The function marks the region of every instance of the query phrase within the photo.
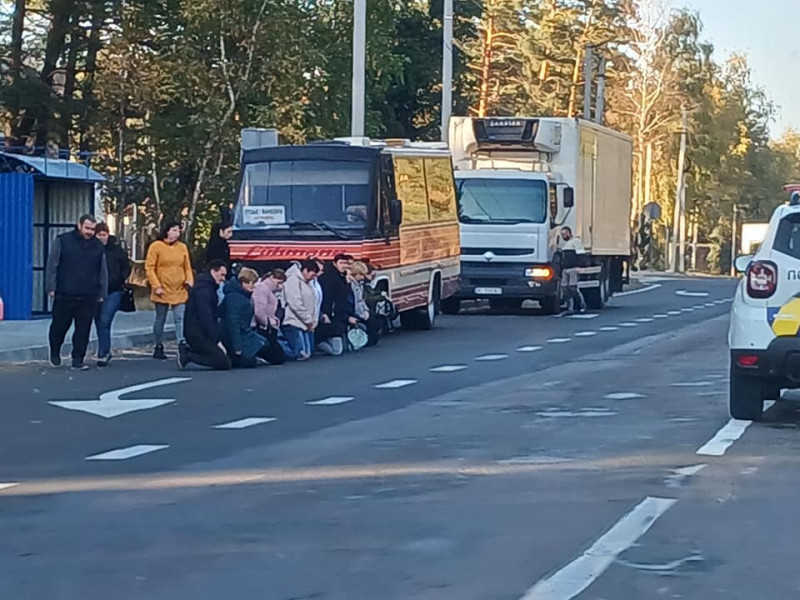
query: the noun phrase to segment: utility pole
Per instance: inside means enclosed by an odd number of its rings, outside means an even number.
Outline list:
[[[352,98],[351,121],[351,137],[363,137],[365,133],[365,107],[366,95],[365,82],[366,60],[366,18],[367,0],[354,0],[353,45],[352,74]]]
[[[601,56],[598,69],[597,95],[595,111],[595,122],[600,125],[604,125],[605,111],[605,99],[606,77],[606,72],[607,60],[605,56]]]
[[[685,257],[684,253],[685,243],[685,218],[683,213],[685,209],[685,165],[688,127],[688,114],[685,105],[682,109],[682,117],[680,133],[681,137],[678,164],[677,182],[673,220],[673,250],[670,267],[670,272],[675,273],[679,267],[680,262],[681,272],[685,266]],[[681,226],[682,221],[684,225],[683,230]]]
[[[592,84],[594,76],[594,56],[593,47],[587,44],[585,48],[584,63],[584,80],[583,117],[586,121],[591,121],[592,88]]]
[[[453,0],[444,0],[443,19],[443,51],[442,74],[441,139],[444,143],[448,141],[448,134],[449,122],[452,110],[452,89],[453,67]]]
[[[731,247],[731,261],[730,272],[731,276],[736,276],[735,264],[737,253],[736,245],[737,241],[737,231],[738,227],[737,220],[737,215],[739,211],[737,204],[734,201],[733,205],[732,218]]]

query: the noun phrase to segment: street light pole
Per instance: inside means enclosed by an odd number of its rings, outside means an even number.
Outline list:
[[[448,134],[449,122],[452,110],[452,89],[453,67],[453,0],[444,0],[443,21],[443,50],[442,73],[442,95],[441,118],[441,139],[444,143],[448,141]]]
[[[684,174],[686,154],[688,125],[688,116],[686,108],[682,107],[681,135],[678,162],[678,167],[676,193],[673,217],[673,252],[670,264],[670,270],[673,274],[680,268],[682,273],[685,262],[684,249],[685,219],[683,212],[685,208],[685,172]],[[684,225],[683,230],[681,226],[683,221]]]
[[[366,97],[365,82],[366,60],[366,18],[367,0],[354,0],[353,45],[352,74],[352,98],[351,121],[351,137],[363,137],[365,133],[365,105]]]

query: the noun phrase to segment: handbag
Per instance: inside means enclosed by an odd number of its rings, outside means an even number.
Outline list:
[[[366,346],[369,340],[368,335],[361,326],[355,326],[350,328],[347,334],[347,339],[351,351],[356,351]]]
[[[126,313],[132,313],[136,312],[136,309],[134,295],[134,291],[132,287],[128,286],[124,286],[122,289],[122,294],[120,300],[120,306],[119,311]]]

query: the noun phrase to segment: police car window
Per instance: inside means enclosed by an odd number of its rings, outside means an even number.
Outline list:
[[[787,255],[800,260],[800,213],[790,215],[781,220],[778,226],[773,250]]]

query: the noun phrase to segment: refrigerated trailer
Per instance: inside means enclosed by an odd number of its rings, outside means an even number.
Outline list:
[[[449,143],[455,169],[461,236],[461,279],[458,293],[442,306],[446,312],[457,312],[462,299],[486,298],[504,304],[520,303],[527,299],[537,300],[546,312],[558,312],[562,303],[562,262],[565,255],[559,249],[560,230],[568,226],[581,241],[586,251],[577,258],[580,269],[580,288],[590,308],[598,309],[628,281],[631,246],[630,220],[632,196],[632,140],[628,136],[590,122],[568,118],[487,118],[453,117],[450,122]]]

